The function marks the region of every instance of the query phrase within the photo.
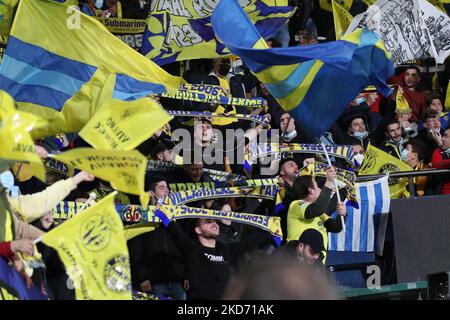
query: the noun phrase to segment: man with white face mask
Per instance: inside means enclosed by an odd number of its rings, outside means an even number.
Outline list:
[[[424,157],[426,148],[421,141],[414,139],[405,143],[405,147],[401,153],[401,160],[406,163],[416,171],[425,170],[430,168],[424,161]],[[413,179],[415,190],[416,196],[421,196],[425,195],[426,185],[430,178],[429,176],[418,176]]]
[[[346,127],[347,133],[345,139],[345,144],[350,145],[362,145],[365,149],[371,140],[369,131],[366,129],[366,125],[364,120],[364,116],[361,114],[355,114],[349,118],[346,122]]]

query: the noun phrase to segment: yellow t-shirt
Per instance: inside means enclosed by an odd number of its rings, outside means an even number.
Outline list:
[[[298,240],[300,236],[305,230],[310,229],[315,229],[321,233],[323,237],[324,241],[324,247],[327,248],[328,242],[328,237],[326,228],[324,224],[330,217],[324,213],[318,217],[311,219],[305,219],[305,212],[307,208],[311,203],[302,200],[298,200],[291,203],[288,211],[287,220],[287,241]]]
[[[224,117],[216,117],[212,119],[212,125],[224,126],[232,123],[237,121],[239,120],[235,119]],[[227,93],[230,94],[230,88],[229,84],[228,79],[227,77],[223,78],[221,77],[217,77],[219,81],[219,85],[226,90]],[[218,105],[218,106],[215,112],[220,114],[225,112],[225,108],[221,105]],[[236,110],[234,106],[232,106],[233,110],[229,113],[232,114],[236,114]]]

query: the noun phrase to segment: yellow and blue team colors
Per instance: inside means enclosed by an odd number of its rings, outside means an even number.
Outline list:
[[[176,61],[204,58],[215,58],[231,55],[230,51],[215,37],[211,24],[211,15],[218,1],[199,0],[193,1],[182,1],[154,0],[152,4],[143,38],[141,52],[158,64],[162,65]],[[279,1],[259,0],[249,0],[242,3],[246,12],[261,34],[266,37],[274,33],[293,15],[295,8],[288,5],[286,0]]]
[[[18,103],[19,108],[39,115],[50,121],[52,126],[39,133],[40,136],[79,131],[101,103],[95,101],[99,91],[107,81],[113,81],[109,85],[112,92],[104,95],[103,99],[112,98],[123,100],[134,100],[150,94],[177,91],[181,83],[181,78],[170,75],[158,66],[128,46],[112,34],[98,21],[64,4],[46,0],[26,0],[19,3],[0,70],[0,88],[8,92]],[[84,90],[86,99],[81,103],[79,93]],[[97,88],[95,93],[91,87]],[[113,74],[112,78],[107,74]]]
[[[66,271],[75,286],[76,300],[131,300],[131,276],[128,251],[123,229],[123,225],[114,207],[114,192],[93,206],[79,213],[74,217],[44,235],[41,239],[45,244],[54,248],[58,253],[66,268]]]
[[[33,174],[42,181],[45,181],[45,170],[43,162],[36,152],[34,143],[29,132],[33,127],[46,125],[45,120],[26,112],[15,110],[14,101],[9,94],[4,91],[0,90],[0,158],[20,162],[26,162],[30,163]]]
[[[124,151],[122,150],[110,150],[87,148],[77,148],[52,156],[56,159],[66,163],[72,167],[92,173],[96,177],[110,182],[113,188],[123,192],[132,194],[139,195],[143,207],[147,206],[149,199],[149,195],[144,190],[144,181],[148,160],[139,151],[135,150]]]
[[[369,144],[364,155],[364,160],[359,172],[360,175],[364,175],[379,174],[383,173],[388,174],[393,172],[406,171],[413,171],[413,168],[400,160],[381,150]],[[389,187],[391,199],[397,199],[402,197],[407,194],[406,186],[408,183],[408,178],[389,178]]]
[[[314,136],[320,136],[334,124],[345,108],[357,95],[369,85],[374,84],[380,93],[386,96],[391,95],[392,89],[384,82],[394,74],[394,66],[379,36],[366,29],[358,29],[338,41],[301,47],[275,48],[268,49],[267,45],[236,0],[221,0],[214,12],[211,19],[215,33],[230,50],[234,54],[241,57],[243,61],[281,105],[284,110],[288,111],[297,122]]]
[[[95,148],[106,149],[131,150],[149,138],[158,130],[173,118],[164,110],[160,104],[150,97],[145,97],[129,102],[113,99],[108,101],[103,104],[98,111],[79,133],[82,138]]]

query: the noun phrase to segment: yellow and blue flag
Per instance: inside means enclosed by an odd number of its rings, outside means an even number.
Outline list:
[[[165,0],[156,0],[152,2],[149,16],[147,20],[147,27],[144,33],[141,53],[158,64],[162,65],[176,61],[204,58],[215,58],[231,55],[230,51],[218,40],[214,33],[211,23],[211,15],[218,1],[199,0],[191,1],[177,1],[172,4]],[[295,8],[287,5],[287,1],[250,0],[242,1],[243,9],[249,17],[263,37],[269,36],[277,31],[293,15]]]
[[[83,89],[88,92],[91,86],[101,87],[103,83],[98,73],[103,69],[115,76],[111,97],[122,100],[133,100],[150,94],[177,91],[181,83],[181,78],[170,75],[158,66],[125,44],[113,35],[98,21],[65,4],[47,0],[26,0],[19,3],[0,70],[0,88],[8,92],[15,100],[20,108],[36,113],[55,124],[63,118],[72,131],[62,130],[58,132],[72,132],[76,128],[80,129],[80,124],[70,126],[71,120],[78,121],[84,115],[83,119],[88,119],[93,113],[93,103],[73,104],[72,98]],[[94,75],[98,76],[97,82],[93,80]],[[96,99],[94,94],[91,98]]]
[[[215,33],[230,50],[234,54],[241,57],[244,62],[275,98],[283,108],[287,111],[307,130],[314,136],[320,136],[334,124],[345,108],[357,95],[369,85],[374,84],[380,92],[387,97],[393,91],[384,81],[394,74],[394,66],[389,57],[380,38],[374,33],[366,29],[359,29],[338,41],[322,44],[299,47],[277,48],[268,49],[264,40],[235,0],[221,0],[214,12],[211,19]]]

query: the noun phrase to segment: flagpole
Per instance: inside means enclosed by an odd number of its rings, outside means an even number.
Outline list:
[[[338,204],[342,204],[341,199],[339,192],[339,188],[335,177],[333,180],[336,191],[337,198],[338,202]],[[322,140],[321,144],[327,160],[329,166],[331,167],[332,165],[327,151],[324,144]],[[341,222],[343,231],[346,232],[345,222],[343,216],[340,215]]]

